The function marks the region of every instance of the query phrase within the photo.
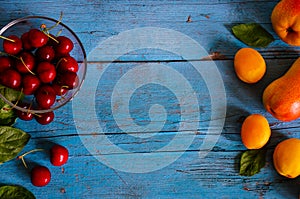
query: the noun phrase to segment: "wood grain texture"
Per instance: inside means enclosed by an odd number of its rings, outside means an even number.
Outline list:
[[[123,55],[115,62],[110,64],[103,77],[97,84],[97,92],[92,91],[95,85],[87,84],[83,87],[88,96],[80,96],[59,110],[55,111],[56,119],[47,126],[38,125],[35,121],[26,122],[18,120],[15,126],[31,134],[32,138],[23,151],[42,147],[48,149],[55,142],[67,147],[70,152],[70,159],[64,167],[54,167],[49,164],[47,153],[36,153],[26,158],[30,165],[39,164],[48,165],[52,173],[52,181],[47,187],[38,188],[31,185],[28,173],[22,166],[20,161],[14,160],[1,165],[0,184],[20,184],[32,191],[37,198],[268,198],[298,198],[300,191],[300,179],[288,179],[278,175],[273,167],[271,155],[276,144],[287,137],[300,137],[299,129],[300,125],[299,120],[287,123],[280,122],[273,118],[264,110],[261,100],[262,91],[269,83],[283,74],[299,56],[299,47],[291,47],[279,40],[273,31],[270,22],[270,14],[277,1],[243,1],[237,0],[179,1],[62,1],[45,0],[37,1],[0,1],[1,5],[0,10],[2,14],[0,25],[4,25],[13,19],[30,15],[43,15],[58,19],[61,10],[64,14],[63,22],[73,29],[83,43],[88,55],[100,43],[127,30],[143,27],[159,27],[178,31],[197,41],[210,54],[218,52],[215,62],[223,80],[226,93],[227,109],[223,130],[215,145],[204,159],[199,157],[199,149],[206,137],[211,113],[211,100],[204,81],[191,67],[191,62],[201,60],[186,60],[169,52],[155,49],[143,49]],[[146,87],[135,93],[130,106],[131,116],[120,113],[123,120],[134,119],[137,124],[144,125],[149,122],[149,108],[153,101],[168,108],[168,118],[163,130],[150,139],[137,139],[138,131],[122,132],[122,126],[117,125],[111,113],[111,96],[118,79],[131,69],[146,63],[162,64],[179,72],[187,79],[194,89],[198,99],[201,118],[194,123],[199,123],[199,128],[177,132],[180,121],[180,104],[173,95],[163,87]],[[269,47],[258,49],[267,61],[267,73],[259,83],[251,85],[243,83],[237,79],[233,69],[233,56],[238,49],[245,46],[232,35],[230,28],[233,24],[255,22],[262,24],[276,39]],[[242,119],[251,113],[260,113],[266,116],[272,128],[272,135],[267,147],[268,154],[267,163],[260,173],[252,177],[243,177],[238,175],[239,158],[241,153],[247,149],[242,145],[239,133]],[[97,158],[108,158],[123,160],[123,164],[131,164],[135,160],[129,157],[132,152],[146,156],[169,143],[179,132],[184,140],[195,135],[192,143],[187,149],[169,150],[157,152],[162,158],[175,156],[180,153],[185,152],[175,162],[159,170],[141,174],[121,172],[100,162]],[[119,153],[97,151],[90,153],[83,144],[83,139],[91,140],[96,137],[100,139],[108,137],[114,145],[129,152]],[[88,68],[102,71],[106,60],[96,58],[88,61]],[[95,99],[97,115],[87,113],[85,97]],[[80,121],[89,125],[88,134],[80,134],[78,129]],[[74,115],[74,104],[83,104],[75,109],[83,114]],[[94,122],[101,124],[105,132],[99,132]],[[163,115],[163,109],[157,109],[155,115]],[[164,122],[163,117],[153,121],[159,123]],[[173,38],[175,43],[179,38]],[[186,21],[190,15],[190,22]],[[130,93],[122,93],[126,96]],[[143,132],[149,134],[154,132]]]
[[[288,58],[296,58],[299,54],[299,48],[291,47],[281,42],[272,30],[270,22],[270,15],[273,8],[276,4],[276,1],[221,1],[161,1],[128,1],[124,2],[116,1],[108,1],[104,2],[98,1],[64,1],[57,3],[54,1],[43,1],[39,2],[33,1],[2,1],[2,10],[3,16],[0,21],[0,24],[4,25],[13,19],[30,15],[43,15],[58,19],[61,11],[64,13],[63,22],[72,28],[84,42],[88,54],[98,43],[103,41],[109,37],[134,28],[151,26],[167,28],[181,32],[189,36],[197,41],[210,53],[219,52],[227,58],[232,58],[237,49],[245,45],[235,39],[230,30],[234,24],[250,22],[256,22],[262,24],[276,39],[268,49],[260,49],[264,57],[269,58],[277,57]],[[175,58],[164,54],[156,54],[152,52],[145,52],[137,55],[124,57],[122,61],[153,60],[171,60]],[[186,22],[189,16],[191,17],[191,23]]]

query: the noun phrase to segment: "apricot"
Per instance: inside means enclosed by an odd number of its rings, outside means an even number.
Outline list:
[[[255,83],[259,81],[264,75],[266,71],[266,64],[264,59],[259,52],[251,48],[242,48],[235,54],[234,61],[234,68],[238,78],[244,82],[249,83]]]
[[[299,57],[292,65],[288,71],[284,75],[270,83],[265,89],[263,93],[263,103],[266,110],[276,118],[282,121],[291,121],[296,119],[300,117],[300,61]]]
[[[247,117],[244,121],[242,125],[241,132],[241,138],[244,145],[247,149],[259,149],[263,147],[268,141],[271,135],[271,130],[269,124],[267,120],[263,115],[259,114],[251,114],[251,115]]]
[[[300,174],[300,139],[294,138],[289,138],[279,143],[276,147],[273,153],[273,160],[274,166],[277,172],[281,175],[290,178],[295,178],[299,176]]]
[[[275,7],[272,12],[271,19],[272,25],[274,30],[281,39],[285,42],[291,45],[298,46],[300,46],[300,0],[281,0]]]

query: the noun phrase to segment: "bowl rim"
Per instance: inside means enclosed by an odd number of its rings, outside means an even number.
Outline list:
[[[32,15],[28,16],[27,16],[15,19],[3,26],[0,30],[0,35],[1,35],[8,29],[14,25],[23,21],[25,21],[31,19],[42,19],[51,21],[57,23],[67,29],[77,41],[82,51],[83,56],[83,60],[82,63],[84,67],[83,73],[82,76],[82,80],[70,98],[70,99],[54,107],[52,107],[48,109],[43,109],[39,110],[35,109],[27,109],[20,107],[17,105],[8,100],[0,93],[0,98],[13,108],[23,112],[27,112],[30,111],[30,113],[36,114],[40,114],[50,112],[58,109],[65,105],[69,102],[73,100],[74,98],[78,93],[81,88],[83,83],[85,80],[87,68],[87,57],[85,49],[81,41],[75,32],[70,28],[62,22],[52,18],[44,16]]]

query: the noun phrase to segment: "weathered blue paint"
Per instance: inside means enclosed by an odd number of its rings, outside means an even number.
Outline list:
[[[135,137],[139,132],[122,132],[109,114],[111,107],[105,101],[109,101],[117,77],[121,77],[132,67],[146,62],[162,63],[179,71],[187,78],[195,90],[199,101],[201,116],[199,121],[200,125],[196,132],[180,132],[184,138],[195,135],[194,141],[178,160],[163,169],[143,174],[126,173],[113,169],[98,161],[95,157],[99,156],[120,159],[127,154],[101,153],[90,154],[82,142],[83,137],[77,133],[72,110],[72,102],[55,112],[56,117],[54,122],[46,126],[41,126],[34,121],[26,122],[18,120],[15,126],[24,130],[31,134],[32,138],[24,151],[42,147],[49,148],[53,142],[61,144],[70,149],[70,160],[64,167],[51,166],[46,153],[35,153],[26,158],[30,165],[37,164],[48,165],[52,173],[52,180],[47,187],[37,188],[31,185],[28,173],[23,167],[20,161],[14,160],[1,165],[0,184],[20,184],[32,191],[39,198],[269,198],[298,198],[300,191],[300,179],[287,179],[278,175],[274,170],[271,157],[276,143],[288,137],[300,137],[299,120],[287,123],[280,122],[270,116],[262,107],[261,96],[264,88],[272,81],[284,73],[299,56],[299,47],[291,47],[279,40],[271,28],[270,14],[277,1],[242,1],[238,0],[182,1],[54,1],[14,1],[1,1],[0,9],[1,13],[0,25],[4,25],[13,19],[30,15],[43,15],[59,19],[60,12],[64,12],[63,21],[78,34],[88,53],[101,42],[112,36],[134,28],[151,26],[175,30],[187,35],[199,43],[211,54],[217,51],[215,63],[222,76],[226,92],[227,110],[224,128],[216,144],[205,158],[199,158],[198,151],[205,138],[211,110],[207,87],[191,67],[190,63],[178,56],[162,50],[144,49],[124,55],[106,71],[105,79],[98,85],[96,93],[91,92],[87,97],[95,97],[95,102],[99,109],[97,117],[87,114],[85,100],[81,99],[82,107],[78,108],[83,112],[76,121],[93,123],[100,118],[109,135],[97,131],[95,126],[90,125],[90,133],[87,138],[95,136],[108,136],[114,145],[127,150],[146,155],[150,152],[168,144],[175,135],[180,119],[180,107],[176,106],[169,110],[169,116],[164,131],[145,141]],[[245,46],[232,35],[230,28],[234,23],[256,22],[262,24],[276,39],[269,47],[258,49],[267,60],[267,73],[259,83],[252,85],[245,84],[238,80],[233,69],[233,56],[238,49]],[[268,152],[267,164],[260,173],[252,177],[242,177],[238,175],[238,157],[245,148],[241,142],[239,133],[242,118],[251,113],[261,113],[267,117],[271,125],[272,133],[271,139],[267,146]],[[132,98],[131,115],[140,124],[147,124],[149,118],[143,105],[155,96],[155,104],[179,103],[164,87],[143,88]],[[104,60],[88,60],[88,67],[101,69]],[[163,157],[175,155],[181,151],[172,150],[158,153]],[[126,156],[125,164],[131,162],[130,156]],[[87,92],[93,85],[86,85]],[[147,93],[145,88],[150,89],[152,93]],[[162,114],[161,109],[155,114]],[[191,21],[187,23],[188,15]],[[124,114],[124,120],[129,118]],[[175,42],[179,38],[173,38]]]

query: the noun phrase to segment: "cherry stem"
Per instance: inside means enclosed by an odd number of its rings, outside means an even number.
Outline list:
[[[20,92],[17,100],[13,107],[14,109],[16,107],[20,100],[23,92],[23,88],[21,88],[21,92]]]
[[[3,55],[12,57],[16,59],[21,59],[19,57],[9,54],[5,52],[0,51],[0,54]]]
[[[25,156],[31,153],[40,151],[44,151],[44,149],[34,149],[32,150],[31,150],[17,157],[17,159],[21,159],[22,162],[25,168],[28,169],[28,167],[24,158]]]
[[[48,32],[50,30],[51,30],[56,27],[61,23],[63,15],[63,12],[61,12],[60,15],[60,17],[56,23],[57,24],[55,24],[49,28],[48,27],[47,29],[45,24],[42,24],[41,28],[44,28],[42,29]]]
[[[22,57],[20,57],[20,59],[23,64],[28,71],[33,75],[34,75],[36,74],[32,72],[28,67],[24,61]]]
[[[60,94],[61,98],[60,97],[59,101],[64,100],[65,100],[65,98],[63,94],[63,92],[64,91],[60,90]],[[65,89],[64,88],[68,89],[70,87],[68,86],[65,85],[61,86],[61,89]]]
[[[53,40],[57,43],[59,43],[59,41],[50,35],[49,31],[56,27],[61,23],[63,15],[63,12],[61,12],[59,20],[52,26],[50,28],[46,28],[48,27],[44,24],[42,24],[40,28],[41,28],[43,33],[47,35],[49,38]]]
[[[45,24],[42,24],[41,27],[43,33],[48,37],[53,40],[57,43],[59,43],[59,41],[50,35],[49,30],[49,28],[48,30]]]
[[[31,113],[30,112],[32,106],[32,102],[31,102],[28,108],[27,113]]]
[[[3,40],[7,40],[14,43],[15,41],[15,40],[5,37],[1,35],[0,34],[0,38],[5,39]]]
[[[57,43],[58,43],[60,42],[49,34],[47,34],[48,37],[53,40]]]
[[[57,38],[62,32],[62,30],[59,30],[57,34],[56,33]]]
[[[38,118],[43,117],[41,115],[36,113],[31,113],[37,117],[40,117]],[[31,103],[30,107],[31,107],[32,103]]]
[[[67,62],[67,59],[65,58],[61,58],[61,60],[60,58],[56,64],[56,70],[58,68],[59,64],[63,61]]]
[[[32,112],[32,114],[38,117],[42,117],[42,115]],[[29,110],[32,106],[32,104],[35,98],[33,98],[29,108]]]
[[[33,102],[31,102],[28,108],[27,113],[27,114],[30,113],[36,116],[41,117],[41,116],[35,113],[31,113],[31,110],[30,112]]]
[[[62,85],[64,86],[61,86],[61,88],[64,88],[68,89],[70,87],[66,85]]]
[[[41,115],[36,113],[31,113],[34,115],[40,118],[41,117],[43,117]]]

